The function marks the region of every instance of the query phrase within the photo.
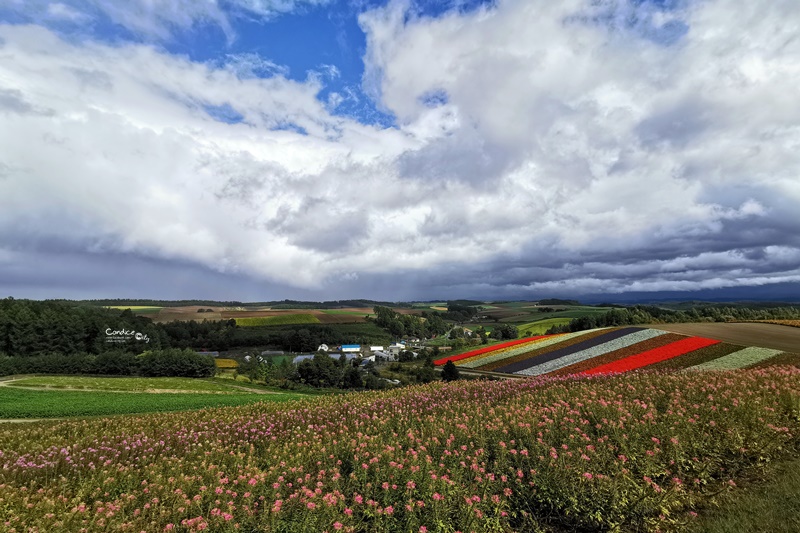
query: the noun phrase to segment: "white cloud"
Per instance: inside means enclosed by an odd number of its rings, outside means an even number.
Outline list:
[[[64,20],[75,23],[81,22],[85,22],[91,19],[91,17],[84,13],[74,8],[62,3],[52,3],[47,6],[47,16],[51,18]]]
[[[800,110],[793,100],[800,82],[800,42],[793,37],[800,18],[800,3],[782,0],[767,4],[713,1],[694,4],[681,11],[653,12],[642,18],[658,28],[681,22],[689,31],[670,46],[647,34],[648,28],[609,27],[582,21],[586,1],[540,2],[506,0],[495,8],[430,18],[411,15],[401,1],[360,16],[367,38],[365,83],[381,106],[398,116],[399,127],[382,129],[330,114],[349,97],[344,91],[319,102],[320,76],[297,82],[287,80],[283,69],[256,55],[235,56],[223,65],[196,64],[146,46],[74,45],[40,28],[0,26],[4,57],[0,72],[0,231],[0,246],[25,248],[8,236],[16,221],[25,219],[38,235],[100,252],[119,251],[185,262],[307,288],[415,271],[429,281],[476,287],[514,287],[520,290],[674,290],[796,280],[800,227]],[[135,6],[112,16],[152,34],[206,22],[225,25],[215,2],[176,4],[155,13],[155,3],[138,0]],[[241,9],[260,14],[288,9],[290,2],[242,2]],[[226,109],[242,118],[226,124],[207,113],[208,109]]]

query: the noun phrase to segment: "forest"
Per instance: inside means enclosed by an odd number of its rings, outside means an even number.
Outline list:
[[[549,334],[582,331],[588,329],[629,325],[669,323],[713,322],[747,321],[764,320],[791,319],[800,319],[800,309],[790,306],[767,308],[757,308],[738,306],[705,305],[691,308],[687,310],[673,310],[655,306],[648,306],[638,305],[633,307],[613,309],[604,314],[591,316],[587,316],[574,319],[568,324],[554,326],[546,332]]]

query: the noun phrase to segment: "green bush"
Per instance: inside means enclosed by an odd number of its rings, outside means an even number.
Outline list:
[[[140,375],[154,377],[162,376],[179,377],[212,377],[215,373],[215,366],[213,356],[196,353],[189,349],[166,349],[160,350],[147,351],[137,356]]]

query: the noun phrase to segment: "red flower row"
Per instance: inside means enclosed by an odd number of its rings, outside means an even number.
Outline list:
[[[709,346],[720,343],[719,340],[710,339],[699,337],[690,337],[666,345],[661,347],[652,349],[605,364],[580,373],[582,375],[587,375],[622,372],[634,370],[679,356]]]
[[[447,363],[447,361],[451,361],[455,362],[475,356],[509,347],[510,347],[547,337],[547,335],[535,336],[506,342],[466,352],[458,355],[445,357],[433,361],[435,366],[441,366]]]

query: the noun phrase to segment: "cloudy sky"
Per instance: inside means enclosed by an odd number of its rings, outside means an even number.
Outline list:
[[[496,0],[388,0],[1,0],[0,5],[0,296],[47,298],[151,297],[254,300],[371,298],[397,300],[460,297],[525,299],[552,296],[647,294],[764,290],[774,295],[800,288],[800,3],[796,0]]]

